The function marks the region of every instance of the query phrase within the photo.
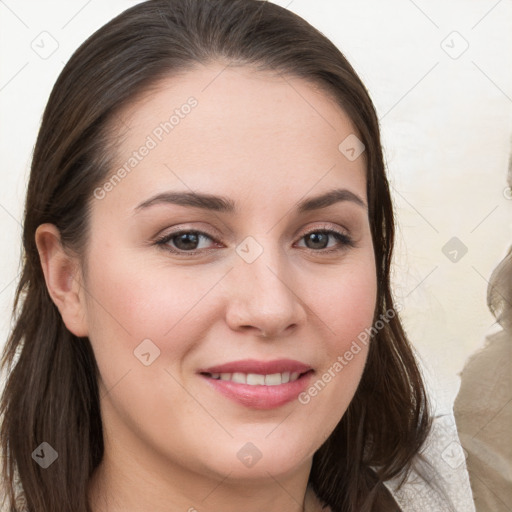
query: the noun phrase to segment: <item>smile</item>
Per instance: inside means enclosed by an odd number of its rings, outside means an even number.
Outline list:
[[[287,372],[268,374],[264,375],[262,374],[234,372],[236,373],[206,373],[207,376],[213,379],[227,381],[255,386],[276,386],[296,381],[301,375],[299,372]]]
[[[287,372],[268,374],[243,373],[239,372],[229,373],[201,372],[200,376],[212,389],[230,400],[248,408],[261,410],[277,408],[297,399],[298,395],[305,390],[310,383],[314,373],[312,369],[302,373],[296,372]]]

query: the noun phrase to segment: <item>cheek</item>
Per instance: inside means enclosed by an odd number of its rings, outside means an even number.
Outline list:
[[[331,281],[328,286],[323,287],[322,294],[317,296],[317,307],[319,315],[326,325],[331,335],[328,337],[329,343],[329,352],[336,355],[345,351],[362,331],[370,327],[373,321],[377,297],[377,284],[373,259],[369,257],[360,261],[358,265],[354,265],[343,271],[339,278]]]
[[[141,350],[145,353],[150,352],[149,360],[155,361],[154,366],[160,366],[165,356],[166,364],[181,360],[184,354],[194,342],[197,333],[204,332],[203,324],[207,320],[201,308],[200,300],[214,284],[214,276],[191,280],[191,273],[183,272],[170,272],[156,266],[150,267],[138,261],[115,258],[116,265],[103,264],[92,270],[87,285],[89,291],[88,298],[88,315],[89,335],[103,379],[107,385],[113,383],[132,367],[138,370],[141,365],[137,359]],[[186,343],[174,343],[173,340],[186,340]]]
[[[318,293],[315,300],[315,311],[321,319],[327,334],[324,339],[324,354],[322,367],[318,369],[310,385],[299,397],[299,401],[305,408],[309,415],[324,418],[321,428],[323,437],[327,437],[336,426],[344,414],[354,395],[363,372],[367,356],[376,302],[377,285],[373,260],[369,257],[367,261],[361,260],[359,265],[350,265],[336,281],[336,286],[322,286],[322,293]]]

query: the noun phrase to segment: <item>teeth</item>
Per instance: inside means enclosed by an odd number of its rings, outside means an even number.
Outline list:
[[[264,384],[268,386],[272,386],[281,384],[282,382],[282,378],[280,373],[275,373],[277,374],[269,374],[265,375],[264,380]]]
[[[230,380],[231,380],[234,382],[245,384],[246,382],[246,375],[242,373],[233,373]]]
[[[233,373],[211,373],[210,377],[217,380],[231,381],[237,383],[252,385],[259,385],[274,386],[283,384],[297,380],[300,376],[300,372],[287,372],[263,375],[251,373],[247,374],[238,372]]]
[[[250,385],[265,385],[265,377],[264,375],[256,374],[247,374],[247,381],[246,383]]]

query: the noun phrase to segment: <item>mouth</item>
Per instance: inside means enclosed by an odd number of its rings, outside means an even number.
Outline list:
[[[267,410],[280,407],[294,400],[308,387],[315,372],[312,368],[302,365],[301,371],[277,371],[273,370],[271,374],[260,370],[261,374],[253,371],[234,371],[230,372],[224,371],[220,372],[203,370],[198,373],[208,386],[223,397],[247,408],[262,410]],[[297,363],[293,368],[297,370]]]

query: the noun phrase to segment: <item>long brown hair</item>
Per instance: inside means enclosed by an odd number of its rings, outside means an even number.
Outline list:
[[[377,268],[378,293],[375,320],[394,308],[390,285],[390,268],[394,236],[394,217],[382,153],[377,114],[365,86],[337,47],[302,18],[272,3],[253,0],[150,0],[128,9],[98,30],[78,48],[59,76],[47,103],[34,152],[26,200],[23,237],[24,262],[13,309],[15,324],[4,351],[2,364],[9,372],[0,407],[4,484],[10,509],[16,511],[14,477],[18,474],[29,512],[90,512],[86,491],[92,473],[103,457],[103,441],[95,358],[88,338],[78,338],[68,331],[47,290],[35,242],[35,230],[42,223],[52,223],[59,229],[63,246],[79,255],[83,254],[89,235],[88,215],[94,190],[112,171],[112,130],[107,129],[118,111],[163,78],[176,75],[198,64],[220,59],[238,65],[249,65],[304,79],[323,88],[350,117],[365,147],[369,216]],[[406,473],[428,434],[431,421],[422,376],[397,314],[372,336],[365,370],[354,398],[336,429],[315,454],[309,480],[318,497],[336,512],[382,511],[389,498],[383,482]],[[31,452],[45,440],[58,452],[58,462],[44,471],[33,460]]]

